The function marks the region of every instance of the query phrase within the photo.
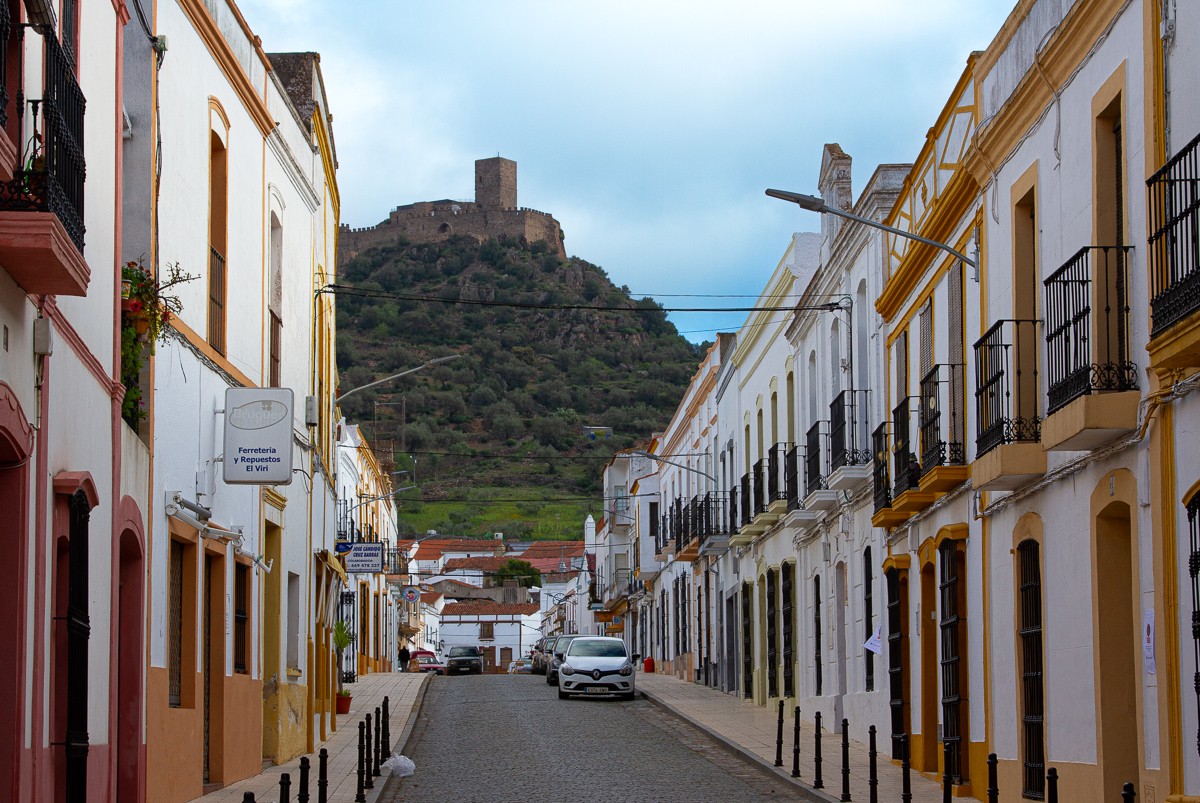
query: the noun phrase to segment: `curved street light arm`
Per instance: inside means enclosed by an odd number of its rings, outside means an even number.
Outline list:
[[[418,366],[396,374],[380,379],[350,390],[337,396],[335,401],[339,404],[352,395],[362,391],[416,372],[435,365],[451,361],[460,358],[462,354],[455,354],[437,358],[428,361]]]
[[[976,262],[950,246],[946,244],[894,227],[827,205],[821,198],[794,192],[772,189],[764,191],[768,196],[797,204],[802,208],[811,211],[836,215],[851,220],[938,248],[951,254],[973,268],[977,267]]]
[[[666,459],[645,450],[633,450],[631,454],[647,458],[656,462],[672,466],[701,475],[709,480],[716,486],[720,484],[714,476],[703,471],[689,466]]]

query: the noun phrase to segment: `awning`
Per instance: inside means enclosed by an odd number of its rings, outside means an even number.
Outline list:
[[[341,580],[343,584],[348,587],[350,584],[346,573],[340,561],[337,556],[332,554],[327,550],[321,550],[321,558],[325,563]]]

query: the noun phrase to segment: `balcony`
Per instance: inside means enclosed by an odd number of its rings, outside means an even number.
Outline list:
[[[1086,246],[1045,281],[1048,414],[1042,428],[1042,445],[1050,450],[1089,450],[1110,442],[1136,429],[1139,401],[1137,367],[1131,358],[1128,274],[1128,246]]]
[[[735,533],[731,535],[730,543],[735,546],[749,544],[754,537],[765,531],[766,525],[756,521],[754,513],[754,499],[751,495],[751,474],[742,475],[737,491],[738,505],[738,527]]]
[[[1151,340],[1148,347],[1153,367],[1183,368],[1200,366],[1200,134],[1147,180],[1149,199],[1149,256],[1151,323]]]
[[[675,554],[676,548],[676,541],[674,535],[673,510],[668,505],[668,512],[661,515],[659,528],[655,538],[656,556],[660,559],[664,560]]]
[[[766,490],[767,513],[779,517],[788,510],[789,500],[786,478],[787,455],[792,444],[780,442],[768,449],[767,461]]]
[[[867,390],[847,390],[840,392],[830,405],[829,433],[830,439],[830,472],[826,483],[830,490],[852,492],[863,486],[871,477],[871,455],[866,427],[867,423]]]
[[[720,555],[728,549],[730,536],[729,517],[724,500],[717,494],[705,494],[700,503],[700,514],[698,518],[698,527],[699,555]]]
[[[0,264],[26,293],[86,296],[91,271],[83,257],[85,227],[83,211],[85,166],[83,128],[85,100],[75,78],[73,62],[53,34],[44,36],[44,93],[41,99],[18,98],[16,106],[17,129],[36,132],[29,139],[29,151],[18,154],[7,136],[0,133],[0,175],[7,180],[0,181]],[[25,53],[24,36],[29,26],[11,24],[6,3],[0,17],[0,65],[8,66],[10,49],[19,54]],[[1,96],[3,115],[8,115],[7,99]],[[27,106],[31,117],[28,126],[24,119]]]
[[[407,550],[395,547],[391,547],[384,550],[384,574],[390,576],[398,576],[408,574],[408,570]]]
[[[922,492],[942,493],[957,486],[970,477],[970,471],[965,462],[964,429],[965,422],[964,399],[964,364],[940,364],[935,366],[922,378],[919,406],[921,457],[921,473],[919,485]]]
[[[1047,466],[1046,454],[1041,444],[1041,425],[1038,362],[1038,320],[999,320],[975,343],[976,385],[977,456],[971,471],[973,486],[976,490],[1013,490],[1044,474]]]
[[[701,497],[694,497],[687,503],[682,505],[682,516],[680,536],[677,541],[676,559],[680,560],[693,561],[699,557],[699,534],[703,526],[703,520],[707,513],[703,507]]]
[[[890,481],[888,425],[886,422],[877,426],[872,435],[873,456],[872,461],[872,472],[874,495],[874,513],[871,520],[875,527],[889,528],[897,525],[908,519],[908,515],[892,509],[892,486]]]
[[[826,480],[829,473],[828,462],[829,421],[818,421],[813,424],[806,433],[804,466],[805,484],[804,509],[810,511],[822,511],[836,508],[838,503],[838,492],[828,488]]]
[[[913,430],[913,420],[916,413],[913,397],[906,397],[893,409],[892,422],[893,441],[892,456],[893,474],[892,511],[910,516],[926,508],[936,500],[938,494],[920,489],[921,470],[912,436]]]

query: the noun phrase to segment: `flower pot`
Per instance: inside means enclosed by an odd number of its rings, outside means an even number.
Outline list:
[[[348,714],[350,709],[352,697],[349,695],[336,695],[336,713],[340,715]]]
[[[132,294],[132,281],[128,279],[122,279],[121,286],[121,297],[123,300],[130,299]]]
[[[150,323],[146,317],[139,316],[131,318],[131,322],[135,330],[140,334],[146,334],[148,331]]]

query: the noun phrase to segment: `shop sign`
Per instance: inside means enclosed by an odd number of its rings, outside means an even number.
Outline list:
[[[383,550],[384,544],[380,542],[360,542],[352,544],[351,550],[345,554],[345,568],[347,572],[360,574],[369,573],[381,573],[383,569]]]
[[[292,469],[293,391],[289,388],[227,388],[225,396],[223,454],[222,461],[224,482],[231,484],[285,485],[291,483],[293,475]]]

